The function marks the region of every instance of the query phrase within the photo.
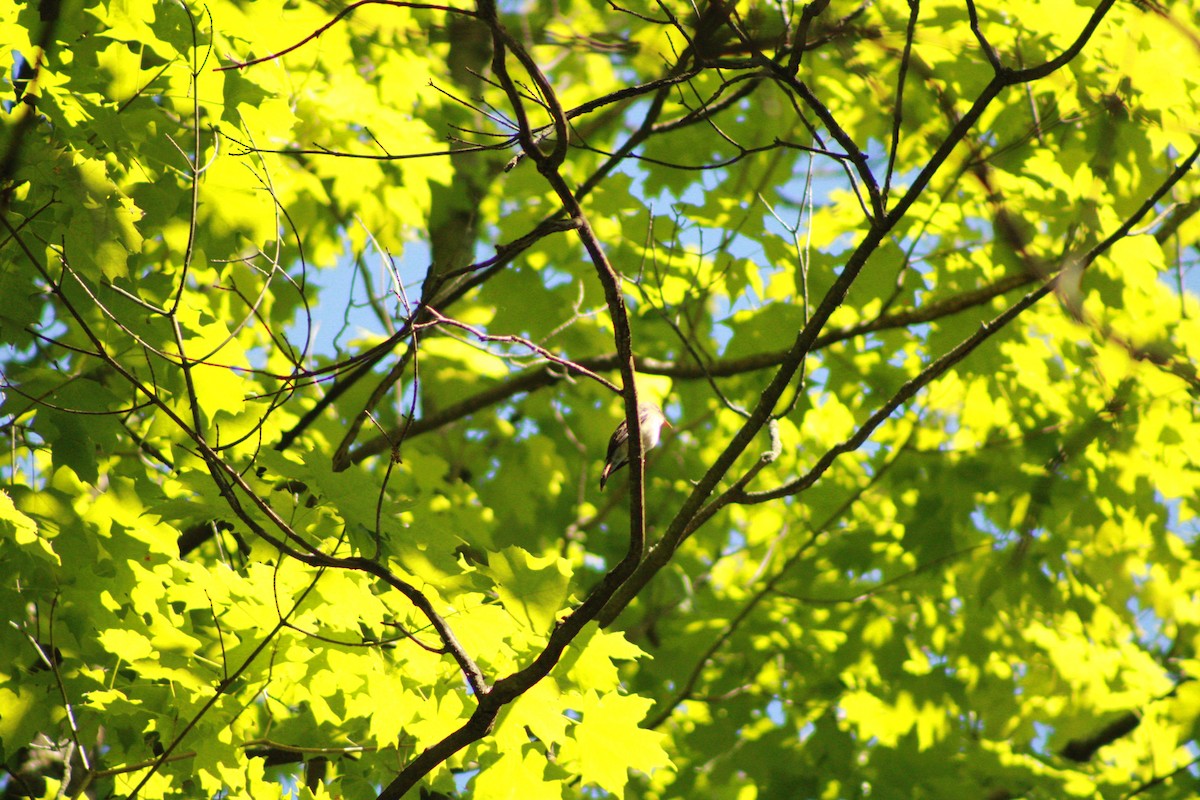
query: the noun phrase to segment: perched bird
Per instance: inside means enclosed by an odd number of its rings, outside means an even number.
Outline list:
[[[639,401],[638,412],[642,451],[643,455],[658,444],[663,426],[671,427],[660,407],[649,401]],[[622,420],[610,438],[605,463],[600,480],[600,488],[602,492],[611,474],[629,463],[629,450],[628,445],[629,433],[626,420]]]

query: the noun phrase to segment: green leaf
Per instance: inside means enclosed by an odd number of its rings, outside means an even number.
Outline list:
[[[10,538],[17,546],[30,549],[40,557],[61,566],[61,559],[55,552],[49,540],[40,534],[36,522],[16,508],[10,496],[5,491],[0,491],[0,532],[6,538]]]
[[[522,624],[536,632],[548,634],[560,612],[564,610],[570,587],[571,569],[567,560],[552,556],[538,558],[516,547],[509,547],[489,557],[489,568],[495,581],[498,595],[506,610]]]
[[[641,698],[613,694],[599,695],[593,692],[583,694],[579,710],[583,718],[575,727],[575,739],[564,744],[562,754],[563,760],[577,762],[583,780],[617,796],[625,791],[630,769],[648,773],[658,769],[671,767],[672,761],[662,746],[664,734],[640,729],[637,724],[649,709],[651,702]]]

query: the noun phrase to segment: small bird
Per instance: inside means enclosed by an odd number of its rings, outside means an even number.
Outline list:
[[[671,427],[660,407],[650,401],[640,401],[638,405],[638,415],[642,449],[643,455],[659,443],[663,426]],[[613,433],[609,441],[605,463],[600,480],[600,488],[602,492],[611,474],[629,463],[629,452],[628,443],[629,435],[627,421],[622,420]]]

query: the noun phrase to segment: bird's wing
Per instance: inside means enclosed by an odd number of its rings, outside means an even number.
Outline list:
[[[618,426],[611,437],[608,446],[606,456],[606,461],[611,461],[614,455],[617,451],[628,439],[628,430],[627,421],[623,420]]]

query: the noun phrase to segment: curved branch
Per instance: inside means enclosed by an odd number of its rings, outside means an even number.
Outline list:
[[[226,66],[217,68],[213,71],[223,71],[245,68],[279,58],[292,52],[315,40],[332,27],[359,8],[368,5],[381,5],[422,10],[438,11],[472,17],[476,16],[471,10],[444,5],[412,2],[405,2],[401,0],[360,0],[342,9],[329,21],[304,38],[284,49],[262,57],[241,62],[235,62]]]
[[[629,437],[631,502],[629,547],[623,559],[609,571],[578,608],[558,620],[544,648],[532,662],[477,695],[479,703],[466,723],[416,756],[380,793],[379,800],[398,800],[437,765],[490,730],[502,708],[548,675],[569,643],[592,621],[634,572],[645,548],[644,467],[640,437]],[[627,426],[639,427],[631,329],[618,278],[578,200],[558,171],[557,148],[550,156],[526,150],[558,196],[569,219],[578,222],[578,234],[594,266],[604,291],[612,321],[624,390]],[[503,65],[503,50],[510,47],[523,65],[532,63],[519,44],[505,33],[497,18],[494,0],[479,0],[480,16],[492,27],[496,64]],[[555,117],[556,127],[566,123],[548,80],[535,68],[533,75]],[[516,89],[505,71],[496,74],[514,103],[518,102]],[[522,142],[533,142],[526,132],[522,132]]]

